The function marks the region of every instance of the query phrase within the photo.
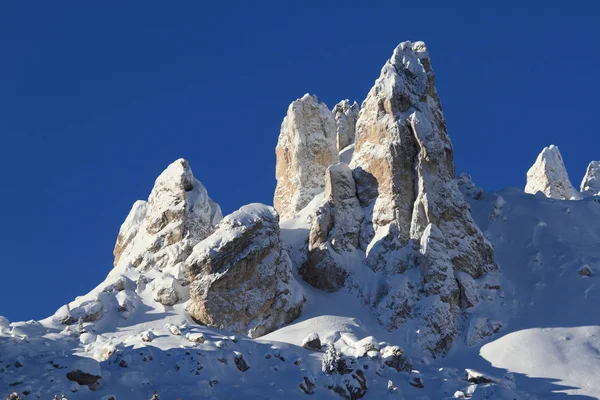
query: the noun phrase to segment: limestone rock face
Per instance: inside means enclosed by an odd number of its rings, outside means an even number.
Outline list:
[[[356,123],[359,112],[359,107],[357,103],[350,104],[349,100],[346,99],[335,105],[332,111],[335,119],[337,130],[337,148],[339,153],[345,148],[354,142],[355,138],[355,133]]]
[[[307,205],[315,194],[322,192],[324,185],[323,176],[328,166],[339,161],[336,140],[336,122],[331,112],[324,103],[319,103],[317,97],[306,94],[291,104],[283,121],[276,149],[276,174],[277,184],[274,197],[274,206],[280,215],[282,219],[290,218]]]
[[[344,284],[347,274],[334,254],[351,251],[359,246],[359,240],[360,228],[364,215],[357,197],[355,182],[351,170],[346,163],[337,163],[329,167],[325,174],[325,197],[323,205],[318,209],[316,217],[312,221],[309,239],[308,258],[299,271],[304,280],[316,287],[328,291],[335,291],[340,289]]]
[[[579,194],[572,185],[558,147],[551,145],[543,149],[532,166],[527,173],[527,182],[524,190],[526,193],[535,194],[540,191],[549,198],[562,200],[579,199]]]
[[[251,337],[261,336],[297,318],[300,314],[305,300],[302,289],[292,276],[291,262],[286,252],[282,250],[279,235],[279,216],[273,208],[260,204],[252,204],[243,207],[222,220],[213,234],[196,245],[192,253],[185,263],[190,279],[190,300],[186,309],[197,322],[227,330],[247,334]]]
[[[581,192],[588,193],[594,195],[600,195],[600,161],[592,161],[588,166],[586,173],[581,183],[580,188]]]
[[[444,354],[459,335],[462,309],[472,307],[478,300],[479,278],[496,270],[493,248],[476,225],[455,179],[452,145],[448,136],[440,102],[434,84],[435,77],[424,42],[404,42],[397,47],[361,107],[356,126],[355,148],[349,169],[342,163],[331,166],[325,175],[326,189],[325,200],[314,216],[310,231],[307,260],[299,271],[306,281],[324,290],[333,291],[345,286],[353,290],[357,288],[367,303],[373,306],[380,322],[389,329],[398,329],[411,320],[418,319],[420,324],[419,342],[433,354]],[[361,262],[376,274],[371,282],[360,282],[368,275],[353,277],[348,265]],[[469,299],[460,291],[466,284],[469,289]]]
[[[135,267],[144,270],[155,267],[160,270],[183,261],[190,253],[193,246],[213,232],[215,226],[222,218],[220,207],[210,199],[204,186],[194,178],[191,168],[186,160],[180,159],[170,165],[156,180],[148,201],[137,201],[121,227],[114,251],[115,259],[113,265],[117,266],[120,262],[129,263]]]

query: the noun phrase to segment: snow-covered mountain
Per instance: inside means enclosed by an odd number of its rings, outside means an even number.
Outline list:
[[[435,85],[435,74],[424,42],[403,42],[395,49],[361,107],[344,99],[331,110],[308,93],[291,104],[282,125],[277,147],[275,207],[252,203],[225,217],[185,160],[175,160],[157,179],[147,201],[136,201],[116,237],[114,266],[103,283],[42,321],[10,322],[0,316],[0,395],[12,399],[198,399],[340,398],[345,399],[521,399],[600,398],[600,290],[596,281],[600,272],[600,162],[591,162],[578,192],[572,185],[557,146],[545,148],[529,171],[526,191],[513,188],[487,194],[466,175],[455,176],[452,147]]]

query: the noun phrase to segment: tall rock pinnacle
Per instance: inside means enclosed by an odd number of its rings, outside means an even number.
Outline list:
[[[549,147],[545,147],[539,155],[534,163],[527,173],[527,182],[524,190],[526,193],[535,194],[540,191],[549,198],[565,200],[578,199],[579,195],[578,191],[573,187],[570,180],[560,152],[557,146],[551,145]]]
[[[329,292],[343,287],[359,288],[365,300],[375,308],[380,322],[389,329],[396,329],[412,318],[420,318],[422,326],[417,340],[434,354],[444,354],[458,335],[461,309],[475,306],[474,302],[460,301],[466,292],[469,298],[478,298],[478,278],[496,270],[493,249],[474,222],[455,179],[452,145],[446,131],[446,125],[434,83],[435,77],[424,42],[403,42],[394,51],[362,105],[356,126],[355,150],[348,171],[341,165],[331,166],[327,172],[327,197],[312,220],[307,259],[299,271],[306,281]],[[363,263],[376,274],[377,283],[370,285],[356,280],[346,265],[356,262],[357,250],[364,253]]]
[[[116,266],[122,261],[143,269],[155,267],[159,269],[184,260],[189,254],[193,245],[208,236],[214,230],[214,226],[223,218],[220,207],[210,199],[205,188],[193,175],[188,162],[183,159],[178,159],[167,167],[156,180],[148,201],[137,201],[121,227],[114,251],[114,265]],[[169,246],[173,246],[170,251],[165,251]]]
[[[291,103],[282,124],[276,151],[277,160],[276,167],[276,174],[277,184],[274,197],[274,206],[280,215],[282,219],[290,218],[307,205],[310,200],[324,189],[324,173],[328,166],[339,161],[339,156],[336,144],[336,123],[332,113],[325,104],[319,103],[317,97],[306,94],[301,98]]]

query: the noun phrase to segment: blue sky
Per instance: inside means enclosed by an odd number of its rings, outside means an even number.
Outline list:
[[[273,203],[275,148],[281,121],[290,102],[310,91],[331,107],[344,97],[361,103],[395,46],[403,40],[425,40],[430,52],[459,171],[469,172],[478,184],[489,190],[512,186],[524,187],[526,171],[543,146],[553,143],[560,147],[574,185],[578,186],[589,160],[600,159],[600,132],[597,121],[600,89],[600,2],[529,2],[530,8],[519,8],[518,2],[491,2],[483,9],[478,2],[378,2],[327,1],[277,2],[177,2],[6,2],[0,9],[0,148],[2,228],[0,232],[0,314],[12,319],[41,319],[102,281],[112,266],[112,249],[120,225],[135,200],[146,199],[158,174],[172,161],[183,156],[226,214],[249,202]]]

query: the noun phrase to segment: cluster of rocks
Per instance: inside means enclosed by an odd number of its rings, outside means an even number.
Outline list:
[[[251,204],[223,218],[220,208],[208,195],[203,185],[195,178],[187,161],[180,159],[171,164],[158,178],[147,201],[137,201],[121,227],[114,250],[115,267],[105,282],[88,294],[61,308],[54,316],[55,322],[67,325],[100,321],[117,302],[120,316],[128,319],[144,299],[149,297],[166,307],[176,307],[185,303],[190,316],[199,323],[249,335],[254,337],[263,335],[298,317],[305,301],[301,287],[293,277],[290,258],[280,244],[279,233],[279,216],[273,207],[260,204]],[[152,334],[146,334],[144,341],[152,341]]]
[[[323,290],[336,291],[344,287],[356,289],[377,314],[380,322],[389,329],[395,329],[417,317],[425,324],[417,340],[434,354],[444,354],[458,335],[461,312],[478,304],[481,277],[496,271],[493,248],[475,224],[455,179],[452,145],[448,136],[440,102],[434,84],[435,75],[424,42],[403,42],[396,48],[354,119],[355,111],[348,101],[338,104],[331,113],[312,96],[305,96],[292,104],[282,127],[277,148],[277,188],[274,200],[275,208],[285,217],[294,215],[313,198],[315,193],[324,191],[324,199],[312,216],[305,260],[298,270],[305,281]],[[348,143],[344,132],[354,132],[354,150],[349,163],[339,162],[332,150]],[[310,179],[298,178],[296,171],[310,171]],[[331,134],[332,121],[338,121],[338,136]],[[372,274],[356,273],[357,269],[371,270]]]
[[[282,124],[277,147],[275,208],[259,204],[250,204],[223,218],[220,208],[210,197],[185,160],[176,160],[158,177],[147,201],[136,201],[120,230],[114,250],[114,270],[105,286],[63,308],[55,316],[55,321],[69,325],[79,320],[90,322],[101,319],[114,296],[124,319],[133,313],[146,294],[166,307],[183,305],[196,322],[257,337],[265,334],[299,317],[305,300],[301,286],[294,280],[292,262],[280,238],[280,219],[292,219],[323,191],[323,200],[310,214],[310,228],[302,262],[295,266],[305,281],[330,293],[345,288],[354,289],[387,329],[394,330],[417,318],[422,327],[416,340],[433,354],[444,354],[458,336],[464,310],[475,307],[482,296],[482,278],[495,272],[494,251],[474,222],[455,178],[453,151],[434,82],[435,75],[424,42],[402,42],[395,50],[360,108],[346,99],[331,109],[308,94],[290,104]],[[477,196],[482,194],[464,178],[460,186]],[[595,185],[592,172],[586,187]]]
[[[423,388],[423,383],[418,372],[412,369],[412,361],[407,357],[399,346],[392,346],[384,342],[379,342],[373,337],[367,337],[359,340],[347,334],[342,334],[337,343],[328,343],[324,346],[319,348],[318,351],[323,351],[322,362],[322,372],[326,377],[323,387],[334,392],[344,399],[355,400],[364,397],[368,390],[369,382],[368,372],[372,371],[378,376],[383,375],[382,370],[389,367],[396,372],[408,374],[408,383],[416,387]],[[319,340],[318,334],[311,334],[304,340],[303,347],[315,350],[315,342]]]
[[[535,162],[527,173],[527,180],[524,192],[532,194],[542,193],[547,197],[552,199],[567,200],[579,200],[589,196],[596,196],[600,195],[600,161],[592,161],[588,166],[585,174],[580,185],[580,191],[576,190],[570,180],[561,154],[558,147],[553,145],[544,148],[537,158]]]

